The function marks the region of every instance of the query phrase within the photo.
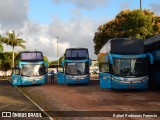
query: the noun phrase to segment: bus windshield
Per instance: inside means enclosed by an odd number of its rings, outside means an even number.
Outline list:
[[[147,74],[147,60],[143,58],[125,59],[114,58],[114,64],[112,68],[113,68],[113,74],[120,76],[142,76]]]
[[[66,63],[65,68],[65,72],[66,74],[75,75],[80,75],[89,74],[89,63],[87,62],[83,62],[79,63]]]
[[[24,64],[26,65],[22,65],[22,76],[29,76],[27,77],[36,76],[40,76],[45,74],[45,71],[44,64]]]

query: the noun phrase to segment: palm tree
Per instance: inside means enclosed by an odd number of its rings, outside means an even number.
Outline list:
[[[16,35],[14,31],[14,30],[11,32],[6,32],[6,37],[1,37],[0,40],[1,42],[6,44],[12,46],[12,67],[14,67],[14,49],[16,46],[20,47],[24,49],[26,49],[26,47],[22,44],[26,42],[26,41],[21,38],[18,38],[20,34],[18,34]]]

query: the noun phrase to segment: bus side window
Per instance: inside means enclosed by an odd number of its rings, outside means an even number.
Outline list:
[[[110,67],[109,62],[106,63],[100,63],[99,66],[100,72],[107,73],[111,72],[110,71],[109,67],[110,69],[109,65]]]

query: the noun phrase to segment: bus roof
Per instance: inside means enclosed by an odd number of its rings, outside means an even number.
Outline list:
[[[88,48],[68,48],[65,50],[88,50]]]
[[[41,52],[42,54],[42,51],[22,51],[19,53],[37,53]]]
[[[112,39],[108,40],[106,44],[101,48],[100,53],[105,53],[120,54],[140,54],[144,53],[144,44],[142,40],[141,39],[133,38],[114,38],[116,39]]]
[[[160,34],[156,35],[145,40],[144,39],[145,48],[145,52],[152,52],[153,51],[160,50]]]
[[[160,41],[160,34],[156,35],[145,40],[144,39],[144,44],[150,44]]]

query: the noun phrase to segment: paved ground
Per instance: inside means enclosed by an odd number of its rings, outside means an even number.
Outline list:
[[[1,113],[0,118],[0,119],[4,119],[8,120],[9,118],[5,118],[1,118],[2,116],[2,112],[7,112],[8,110],[8,112],[12,111],[20,113],[27,112],[25,111],[30,112],[31,110],[31,112],[35,111],[37,112],[39,111],[40,113],[40,109],[36,106],[21,93],[18,89],[11,85],[11,83],[7,80],[0,80],[0,115]],[[45,118],[37,118],[41,120],[47,119],[45,120],[49,119],[47,118],[43,117]],[[34,118],[24,118],[23,119],[31,120]],[[18,118],[10,118],[11,119],[18,119]],[[20,119],[21,119],[20,117],[19,120]]]
[[[150,114],[157,113],[154,111],[160,111],[160,89],[140,90],[113,90],[103,89],[99,88],[99,80],[96,78],[92,78],[91,83],[88,85],[57,85],[59,84],[50,85],[50,83],[45,84],[45,85],[38,86],[18,87],[26,93],[37,103],[46,111],[52,111],[48,113],[52,115],[53,111],[65,111],[70,111],[65,114],[65,112],[61,112],[56,114],[56,116],[60,116],[59,114],[63,114],[62,116],[65,116],[66,114],[71,117],[53,117],[57,119],[74,120],[80,119],[79,120],[83,119],[96,120],[106,120],[106,119],[110,120],[111,118],[111,117],[102,117],[104,115],[102,115],[104,111],[109,111],[103,114],[105,115],[108,114],[113,111],[115,111],[111,114],[122,112],[124,112],[129,113],[126,111],[132,111],[128,114],[136,113],[136,111],[147,112],[152,113]],[[137,120],[137,118],[124,118],[126,119],[133,120],[133,119]],[[83,111],[89,111],[85,115]],[[156,118],[144,118],[151,120]],[[138,120],[145,119],[143,118],[138,118]],[[83,115],[83,118],[78,118]],[[100,111],[98,112],[93,112],[95,111]],[[112,118],[113,119],[118,119],[116,118]],[[100,115],[101,117],[97,117]],[[72,111],[77,111],[75,112]],[[89,117],[86,116],[91,116]]]
[[[149,90],[113,90],[103,89],[99,88],[99,81],[94,75],[89,85],[59,85],[55,83],[54,85],[50,85],[50,83],[43,85],[27,86],[23,86],[17,87],[20,89],[26,94],[42,108],[56,120],[83,120],[81,119],[88,120],[111,120],[109,119],[116,120],[122,119],[131,120],[141,120],[145,119],[150,120],[159,119],[157,118],[131,118],[133,117],[125,118],[114,118],[109,116],[117,115],[121,115],[123,117],[124,112],[128,115],[135,114],[141,115],[142,114],[136,111],[144,112],[148,112],[153,115],[160,111],[160,89],[156,88],[157,89],[153,88]],[[0,80],[0,111],[41,111],[37,107],[24,96],[18,89],[11,85],[11,83],[7,80]],[[44,119],[49,119],[47,118],[41,118]],[[4,118],[7,119],[9,118]],[[29,118],[24,118],[27,119]]]

